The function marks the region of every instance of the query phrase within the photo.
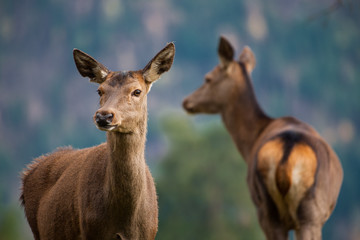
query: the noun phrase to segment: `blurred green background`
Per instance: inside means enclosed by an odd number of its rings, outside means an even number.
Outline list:
[[[105,133],[97,130],[91,119],[98,106],[97,87],[79,75],[72,60],[72,48],[78,48],[90,54],[112,70],[136,70],[142,68],[168,42],[174,41],[177,51],[173,67],[155,85],[149,95],[149,127],[146,156],[157,184],[160,211],[158,239],[264,239],[256,218],[246,185],[246,167],[218,116],[187,116],[181,108],[182,99],[202,83],[204,74],[218,63],[216,50],[219,36],[224,34],[232,43],[239,54],[244,45],[250,45],[257,58],[257,65],[252,76],[257,97],[264,110],[272,117],[292,115],[313,125],[335,149],[343,164],[345,176],[337,207],[323,230],[324,239],[360,239],[360,138],[359,134],[360,124],[360,3],[354,0],[301,0],[297,1],[279,0],[209,0],[205,1],[191,0],[32,0],[0,0],[0,240],[33,239],[18,200],[20,189],[20,171],[36,157],[52,151],[57,147],[69,145],[80,148],[99,144],[105,140]]]

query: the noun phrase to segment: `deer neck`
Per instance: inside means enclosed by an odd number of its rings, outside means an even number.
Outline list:
[[[266,115],[263,111],[259,105],[257,101],[253,90],[250,82],[248,80],[246,90],[240,88],[236,90],[235,99],[226,104],[221,114],[223,121],[225,125],[236,145],[239,151],[242,155],[245,161],[248,163],[253,145],[263,130],[271,122],[271,118]]]
[[[106,174],[109,197],[112,201],[117,201],[121,205],[128,205],[129,211],[136,206],[144,187],[145,183],[146,165],[144,156],[146,136],[146,114],[141,124],[136,132],[130,133],[107,132],[107,144],[110,157],[107,166]]]

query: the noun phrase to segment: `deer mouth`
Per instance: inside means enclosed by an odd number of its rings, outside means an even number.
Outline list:
[[[190,114],[195,114],[199,112],[193,107],[189,108],[185,108],[186,112]]]
[[[195,114],[199,112],[195,107],[195,105],[190,102],[191,101],[185,100],[183,103],[183,107],[187,112],[191,114]]]
[[[103,126],[99,125],[100,124],[95,124],[98,129],[102,131],[111,132],[117,132],[126,134],[130,133],[134,132],[125,127],[120,124],[111,124]]]
[[[101,126],[97,124],[96,125],[96,126],[99,130],[104,131],[111,131],[115,129],[116,129],[117,125],[109,125]]]

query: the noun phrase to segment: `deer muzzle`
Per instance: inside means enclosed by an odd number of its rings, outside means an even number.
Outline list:
[[[183,108],[189,113],[196,113],[195,105],[187,98],[183,101]]]
[[[115,126],[112,125],[113,120],[114,118],[114,114],[110,112],[97,112],[94,117],[94,121],[95,121],[97,127],[101,130],[112,130]]]

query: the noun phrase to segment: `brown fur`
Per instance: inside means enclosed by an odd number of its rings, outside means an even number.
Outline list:
[[[343,175],[342,167],[338,158],[332,149],[311,126],[291,117],[285,117],[274,119],[267,116],[258,105],[250,79],[250,75],[255,66],[255,58],[249,47],[245,47],[240,56],[239,62],[230,59],[232,48],[226,39],[221,38],[219,48],[220,64],[205,76],[205,83],[197,90],[186,98],[183,103],[184,108],[190,113],[220,113],[223,121],[248,166],[248,185],[253,201],[257,207],[259,222],[268,240],[275,239],[288,239],[288,231],[292,229],[296,231],[296,239],[301,240],[321,239],[321,228],[334,209],[341,186]]]
[[[94,116],[94,121],[99,129],[107,131],[107,142],[94,147],[77,150],[70,148],[59,149],[53,153],[36,159],[23,173],[23,184],[22,193],[20,198],[35,239],[127,239],[154,239],[157,233],[158,221],[158,214],[157,197],[154,182],[144,158],[147,116],[147,94],[151,85],[160,75],[153,75],[152,81],[148,81],[144,76],[149,69],[136,71],[131,74],[124,72],[111,72],[102,65],[88,55],[78,50],[74,50],[74,59],[81,75],[88,77],[94,82],[99,83],[100,103],[100,108]],[[174,45],[171,43],[159,53],[166,53],[166,59],[152,59],[159,62],[167,60],[165,72],[169,70],[174,56]],[[106,124],[100,119],[110,113],[114,114],[112,118],[108,118]],[[134,96],[135,89],[141,90],[141,94]],[[153,67],[163,67],[153,63]]]

